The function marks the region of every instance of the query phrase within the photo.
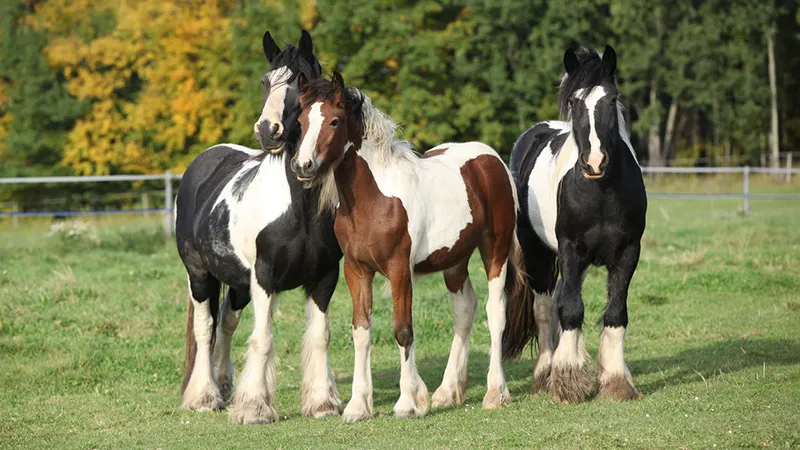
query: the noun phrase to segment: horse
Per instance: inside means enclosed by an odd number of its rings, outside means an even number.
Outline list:
[[[288,44],[282,51],[267,31],[263,38],[263,49],[272,69],[263,75],[263,110],[253,129],[262,149],[252,149],[232,144],[222,144],[209,148],[192,161],[182,178],[176,200],[176,242],[189,280],[185,375],[182,390],[182,407],[189,410],[212,411],[224,409],[230,401],[229,420],[233,423],[270,423],[279,419],[273,405],[276,393],[271,318],[279,292],[302,287],[306,294],[307,327],[302,346],[302,413],[306,416],[321,417],[341,414],[342,406],[328,363],[328,307],[339,276],[339,264],[342,254],[333,232],[333,216],[318,205],[327,202],[325,185],[312,190],[303,189],[289,166],[299,138],[299,103],[297,77],[319,78],[322,68],[314,55],[311,36],[304,30],[298,48]],[[231,400],[233,368],[230,352],[232,335],[238,324],[241,311],[252,299],[254,306],[254,326],[242,375]],[[218,304],[222,284],[228,286],[218,318]]]
[[[517,230],[528,270],[530,284],[535,290],[534,312],[529,312],[528,305],[510,303],[508,310],[510,324],[504,337],[504,355],[516,357],[534,336],[538,337],[539,352],[533,375],[533,391],[551,391],[554,402],[580,403],[599,390],[598,396],[622,401],[640,398],[623,357],[623,342],[628,323],[627,306],[628,288],[638,263],[647,207],[647,198],[640,167],[626,130],[623,112],[615,79],[617,59],[613,48],[607,45],[602,56],[593,50],[566,50],[563,61],[566,72],[561,82],[559,104],[562,120],[537,123],[518,138],[511,153],[511,168],[516,180],[522,210]],[[589,265],[606,266],[608,294],[598,355],[598,371],[596,383],[590,371],[590,361],[582,335],[584,311],[581,289]]]
[[[470,337],[477,301],[468,273],[469,256],[478,247],[487,273],[489,294],[486,306],[491,342],[487,389],[482,406],[488,410],[509,404],[511,400],[503,371],[501,338],[505,324],[506,297],[520,300],[530,291],[525,284],[523,258],[515,237],[517,202],[511,173],[493,148],[478,142],[441,144],[419,157],[408,142],[394,140],[396,124],[373,105],[370,98],[357,89],[346,89],[342,76],[335,72],[331,80],[309,81],[300,76],[302,137],[299,149],[292,162],[293,171],[308,188],[334,179],[338,196],[328,206],[336,211],[334,230],[344,254],[344,272],[353,303],[352,329],[355,352],[352,396],[343,413],[343,420],[351,422],[369,418],[373,415],[371,368],[370,364],[372,285],[375,272],[388,278],[393,300],[393,332],[400,351],[400,396],[393,408],[395,418],[425,417],[430,403],[427,387],[417,372],[412,314],[412,281],[416,275],[443,272],[454,310],[455,334],[442,382],[432,397],[434,407],[461,404],[465,398]],[[527,296],[532,306],[534,296]]]

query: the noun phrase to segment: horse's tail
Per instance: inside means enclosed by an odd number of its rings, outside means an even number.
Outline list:
[[[509,259],[505,288],[507,300],[506,311],[506,324],[502,338],[504,359],[513,359],[518,357],[526,346],[536,335],[536,327],[534,311],[534,294],[529,282],[524,258],[515,227]]]
[[[187,296],[188,300],[186,328],[185,345],[185,371],[181,391],[181,395],[185,390],[191,377],[193,371],[197,349],[194,333],[194,308],[191,296]]]

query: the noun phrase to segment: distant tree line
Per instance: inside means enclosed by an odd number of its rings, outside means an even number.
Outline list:
[[[261,35],[268,29],[281,42],[297,42],[301,27],[310,30],[325,71],[341,70],[348,84],[362,88],[404,128],[403,134],[422,150],[445,141],[482,140],[507,155],[518,135],[536,121],[558,118],[556,98],[564,49],[578,44],[599,48],[611,43],[619,55],[618,79],[634,143],[642,161],[652,165],[704,155],[736,163],[757,163],[763,155],[775,162],[777,149],[800,150],[800,55],[800,13],[797,0],[523,0],[401,1],[389,0],[215,0],[11,0],[0,2],[0,176],[79,174],[148,173],[182,169],[202,150],[219,141],[253,145],[252,126],[261,106],[259,78],[268,67],[260,48]]]

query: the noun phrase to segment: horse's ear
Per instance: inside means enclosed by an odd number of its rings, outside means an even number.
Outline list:
[[[334,71],[332,81],[334,88],[334,101],[337,106],[342,107],[343,103],[344,95],[346,87],[342,75],[338,71]]]
[[[274,58],[282,51],[275,42],[268,30],[264,35],[262,41],[264,54],[267,60],[271,63]]]
[[[566,70],[567,74],[571,74],[580,64],[577,56],[572,48],[568,48],[565,52],[563,60],[565,70]]]
[[[615,74],[617,63],[617,58],[615,50],[610,45],[606,45],[604,51],[602,59],[603,65],[605,70],[608,75],[612,76]]]
[[[298,88],[301,93],[304,93],[305,90],[309,82],[309,81],[307,77],[304,72],[300,72],[298,76]]]
[[[313,57],[313,46],[312,39],[310,35],[306,30],[302,30],[299,45],[300,54],[308,60],[311,61]]]

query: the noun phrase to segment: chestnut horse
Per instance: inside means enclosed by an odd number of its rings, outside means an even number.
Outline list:
[[[377,271],[389,279],[393,301],[393,327],[401,358],[400,397],[393,408],[395,417],[424,417],[429,407],[428,389],[419,375],[415,364],[412,316],[412,284],[415,274],[442,272],[451,295],[455,319],[455,335],[442,383],[433,396],[433,406],[456,405],[465,400],[470,333],[478,301],[468,276],[468,261],[474,250],[479,248],[488,278],[489,297],[486,307],[491,339],[490,361],[484,408],[497,408],[511,402],[502,367],[502,336],[505,325],[506,296],[518,302],[525,296],[532,307],[533,295],[526,283],[522,255],[515,236],[518,203],[510,171],[494,150],[480,142],[442,144],[419,157],[408,143],[394,140],[396,124],[372,105],[370,99],[356,89],[346,89],[342,77],[336,72],[331,81],[320,79],[309,82],[300,76],[302,138],[291,169],[308,188],[334,178],[339,198],[330,207],[336,207],[335,234],[345,256],[344,271],[353,302],[353,333],[355,356],[352,396],[342,416],[347,421],[366,419],[373,415],[370,351],[373,277]]]

